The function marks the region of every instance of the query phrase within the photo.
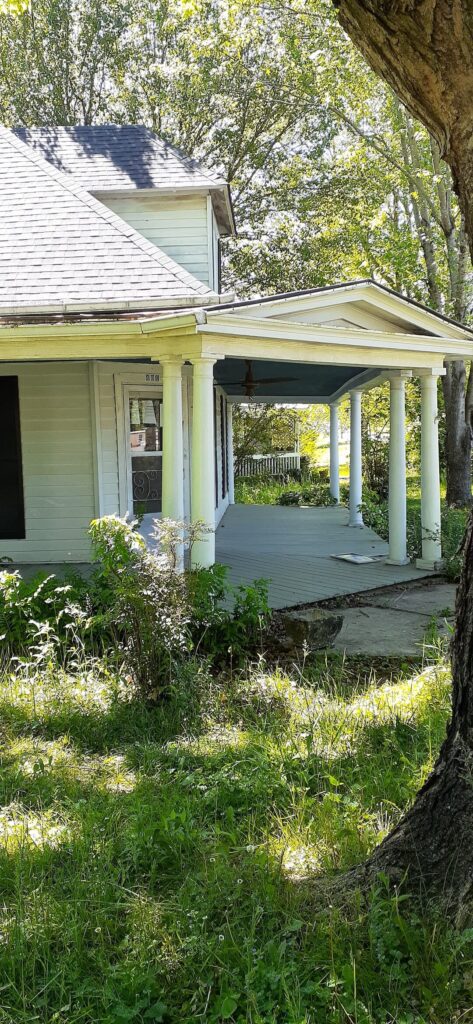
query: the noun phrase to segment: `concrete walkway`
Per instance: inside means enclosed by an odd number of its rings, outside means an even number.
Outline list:
[[[351,655],[412,657],[421,656],[425,643],[429,644],[429,634],[451,635],[455,602],[456,585],[433,579],[421,585],[398,586],[364,595],[357,602],[356,607],[345,606],[337,607],[337,613],[343,614],[343,626],[334,644],[334,649]]]
[[[369,528],[348,528],[348,511],[341,507],[318,508],[251,505],[234,505],[228,509],[216,532],[216,560],[229,566],[229,578],[233,584],[248,584],[259,577],[269,580],[269,605],[276,609],[317,602],[338,596],[352,594],[424,578],[430,575],[411,566],[393,566],[385,564],[389,546]],[[330,556],[349,552],[368,555],[383,555],[382,560],[373,563],[358,565],[340,561]]]

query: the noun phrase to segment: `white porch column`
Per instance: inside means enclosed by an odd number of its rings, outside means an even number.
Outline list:
[[[446,371],[432,369],[421,373],[421,495],[422,557],[416,561],[419,568],[435,569],[441,561],[441,536],[440,487],[438,428],[437,385],[438,377]]]
[[[339,504],[340,496],[339,461],[339,403],[334,403],[330,404],[330,494]]]
[[[196,357],[193,361],[193,399],[191,457],[191,522],[201,521],[211,530],[193,544],[191,562],[193,567],[201,566],[207,567],[215,563],[215,459],[213,377],[213,367],[216,360],[212,358]]]
[[[411,372],[401,372],[390,376],[390,426],[389,449],[389,556],[387,560],[389,564],[401,565],[409,562],[407,555],[406,528],[406,451],[405,428],[405,378],[411,376]]]
[[[349,527],[363,527],[362,512],[358,509],[362,502],[362,445],[361,422],[361,401],[362,391],[354,390],[350,392],[350,458],[349,481]]]
[[[228,473],[228,490],[229,504],[235,504],[234,489],[234,460],[233,437],[233,406],[231,402],[226,402],[227,418],[227,451]]]
[[[169,357],[160,359],[163,379],[163,443],[162,466],[162,516],[177,521],[184,521],[184,469],[183,446],[182,389],[182,359]],[[183,545],[177,552],[178,565],[183,566]]]

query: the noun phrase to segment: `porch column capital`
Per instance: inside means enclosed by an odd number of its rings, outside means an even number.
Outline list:
[[[436,385],[438,377],[445,376],[447,370],[443,367],[434,367],[420,370],[415,373],[420,378],[423,385],[428,387],[430,383],[432,387]]]
[[[194,377],[197,376],[208,377],[213,375],[213,368],[217,360],[216,356],[208,356],[195,356],[190,358],[190,362],[192,363]]]
[[[174,368],[179,372],[184,362],[182,355],[176,355],[172,354],[166,355],[160,357],[159,361],[159,365],[165,366],[168,368]]]
[[[398,388],[405,384],[406,381],[412,379],[414,373],[410,370],[400,370],[398,371],[389,372],[387,376],[390,383],[391,389]]]

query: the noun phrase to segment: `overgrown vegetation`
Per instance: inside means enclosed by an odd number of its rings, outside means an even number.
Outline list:
[[[240,478],[235,480],[235,499],[238,503],[249,504],[267,504],[328,506],[334,504],[328,484],[328,474],[326,470],[316,471],[309,473],[306,478],[299,480],[293,476],[282,479],[266,476]],[[342,492],[346,497],[346,489],[342,487]]]
[[[150,549],[135,529],[135,524],[114,515],[93,521],[90,528],[97,566],[87,580],[72,574],[63,581],[52,575],[41,575],[26,583],[17,572],[0,572],[0,636],[5,652],[16,657],[29,653],[37,664],[51,663],[67,667],[81,655],[105,657],[109,666],[127,672],[142,696],[155,700],[170,690],[174,671],[197,654],[215,669],[224,658],[236,666],[249,654],[255,654],[268,613],[266,581],[258,580],[252,585],[233,588],[228,584],[226,569],[222,566],[183,572],[177,571],[178,551],[184,540],[191,547],[201,529],[165,520],[156,521],[155,546]]]
[[[103,662],[79,664],[69,670],[30,661],[2,674],[0,688],[3,740],[0,771],[1,1021],[7,1024],[80,1024],[232,1022],[236,1024],[387,1024],[450,1024],[471,1006],[472,934],[456,934],[381,878],[367,903],[354,899],[336,906],[323,881],[359,861],[390,828],[427,775],[443,736],[449,705],[449,677],[441,662],[415,677],[402,665],[393,677],[335,659],[297,667],[288,674],[268,673],[263,665],[236,675],[216,678],[192,661],[174,671],[167,702],[143,704],[126,676],[110,671]]]

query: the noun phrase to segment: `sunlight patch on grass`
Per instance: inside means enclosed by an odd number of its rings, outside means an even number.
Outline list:
[[[290,880],[295,882],[316,874],[320,872],[322,862],[319,851],[314,847],[294,842],[284,847],[281,854],[281,867],[282,871]]]
[[[241,750],[248,744],[248,735],[237,726],[217,724],[208,731],[199,736],[182,736],[166,744],[166,749],[170,751],[181,749],[196,755],[206,755],[218,752],[225,749],[232,750]]]
[[[9,854],[16,854],[20,849],[40,850],[45,848],[56,849],[72,838],[71,826],[48,810],[39,815],[15,802],[0,809],[0,847]]]
[[[2,697],[11,707],[21,711],[25,717],[32,719],[44,718],[50,715],[62,713],[68,708],[86,714],[103,713],[109,711],[117,699],[129,700],[128,688],[123,680],[111,677],[98,666],[93,663],[88,670],[74,675],[56,669],[50,673],[46,671],[40,675],[31,676],[26,672],[12,673],[2,687]]]
[[[356,719],[361,719],[366,723],[374,721],[383,723],[397,720],[412,721],[423,714],[426,702],[438,701],[447,696],[450,679],[449,671],[445,668],[441,669],[437,666],[430,666],[418,675],[406,680],[400,680],[395,683],[386,683],[379,687],[373,687],[355,699],[348,707],[349,714]]]

